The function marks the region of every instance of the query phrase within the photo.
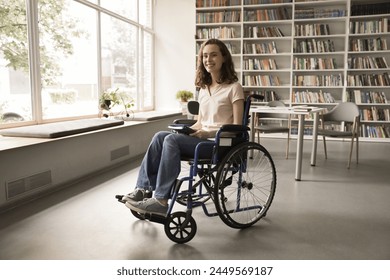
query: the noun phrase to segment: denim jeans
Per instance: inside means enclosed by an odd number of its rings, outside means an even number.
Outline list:
[[[196,145],[202,141],[209,141],[186,135],[162,131],[155,134],[142,161],[137,181],[136,187],[147,190],[155,191],[154,196],[158,199],[168,199],[170,196],[171,189],[180,172],[181,166],[181,156],[193,157]],[[212,147],[202,150],[201,157],[211,157],[212,151]]]

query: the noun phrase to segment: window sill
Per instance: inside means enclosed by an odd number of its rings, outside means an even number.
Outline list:
[[[134,119],[125,120],[125,122],[123,125],[100,129],[92,131],[80,133],[62,137],[56,138],[45,138],[23,137],[18,137],[0,136],[0,151],[15,149],[28,146],[50,142],[59,141],[66,139],[78,137],[85,135],[92,134],[96,134],[107,131],[121,129],[128,127],[142,125],[146,123],[157,121],[162,119],[171,118],[179,118],[183,115],[178,112],[166,112],[153,111],[149,112],[134,113]]]

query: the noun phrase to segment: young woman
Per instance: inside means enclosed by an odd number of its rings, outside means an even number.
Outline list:
[[[225,124],[241,124],[244,110],[244,96],[242,87],[238,82],[231,55],[225,44],[218,39],[210,39],[203,44],[199,51],[195,85],[200,87],[199,98],[199,114],[196,122],[191,128],[196,131],[189,135],[166,132],[159,132],[155,134],[142,161],[135,190],[127,195],[123,196],[122,200],[127,207],[140,213],[151,213],[165,216],[168,209],[168,201],[172,187],[180,172],[181,156],[193,157],[197,144],[215,136],[219,128]],[[212,150],[202,150],[200,157],[211,157]],[[154,198],[151,197],[154,190]]]

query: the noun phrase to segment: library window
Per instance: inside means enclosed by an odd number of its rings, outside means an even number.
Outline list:
[[[154,106],[152,75],[153,55],[152,0],[118,0],[114,1],[102,0],[87,1],[83,0],[43,0],[33,1],[11,0],[0,0],[0,127],[7,127],[86,117],[96,117],[99,113],[99,98],[103,92],[118,89],[130,96],[135,101],[132,110],[151,110]]]

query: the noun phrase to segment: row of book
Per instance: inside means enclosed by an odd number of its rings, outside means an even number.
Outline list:
[[[307,91],[296,91],[292,92],[291,101],[294,103],[334,103],[336,102],[331,93],[327,92],[317,91],[311,91],[305,90]]]
[[[280,86],[281,84],[278,76],[274,75],[244,75],[244,86]]]
[[[351,69],[373,69],[388,68],[388,65],[386,61],[385,57],[379,57],[365,56],[363,57],[349,57],[348,60],[348,68]]]
[[[382,2],[384,3],[356,4],[352,5],[351,8],[351,15],[354,16],[365,15],[384,14],[390,13],[390,3],[388,2],[386,3]]]
[[[237,38],[238,34],[236,34],[236,30],[234,28],[230,27],[222,26],[224,27],[208,28],[201,28],[197,29],[196,34],[196,39],[209,39],[213,38],[222,39]]]
[[[254,58],[256,59],[244,59],[243,62],[243,66],[244,70],[275,70],[277,69],[277,65],[275,59],[260,59]]]
[[[337,75],[295,75],[293,79],[293,85],[296,86],[342,86],[342,81],[343,81],[341,73]]]
[[[294,27],[295,36],[313,36],[330,35],[330,29],[328,24],[316,23],[314,24],[296,24]]]
[[[359,109],[361,118],[361,120],[368,121],[390,121],[390,109],[386,108],[382,108],[374,107],[375,106],[368,108],[363,108]]]
[[[381,74],[368,74],[352,75],[348,75],[347,78],[347,82],[348,86],[390,86],[390,78],[388,73],[385,73]]]
[[[378,125],[372,126],[374,125],[361,124],[360,131],[360,137],[373,138],[390,138],[390,126],[389,126],[381,125],[383,126]]]
[[[378,51],[387,50],[387,40],[384,38],[369,38],[365,39],[350,39],[349,44],[349,51]]]
[[[274,54],[278,53],[276,45],[274,41],[270,42],[260,43],[244,43],[243,47],[244,49],[244,54]]]
[[[346,92],[347,101],[349,102],[353,102],[359,104],[387,104],[387,100],[386,95],[382,90],[382,92],[378,91],[368,91],[354,90],[350,90]]]
[[[383,18],[381,19],[368,21],[370,20],[360,21],[351,21],[349,25],[350,33],[353,34],[363,34],[382,33],[386,33],[390,30],[388,18]]]
[[[253,90],[249,91],[245,91],[245,94],[248,96],[254,94],[262,96],[263,98],[257,101],[264,102],[269,102],[271,101],[280,100],[280,98],[276,92],[272,90]]]
[[[280,29],[280,28],[273,26],[245,26],[244,29],[244,37],[249,38],[255,38],[274,37],[283,37],[284,35]]]
[[[251,5],[266,4],[270,4],[285,3],[289,3],[293,1],[291,0],[244,0],[244,4],[247,5]]]
[[[240,54],[241,52],[240,50],[240,46],[235,44],[233,44],[229,42],[224,42],[224,43],[228,49],[230,53],[234,55],[235,54]],[[196,47],[196,53],[198,53],[201,47],[202,43],[203,42],[197,42]]]
[[[196,0],[196,6],[197,8],[208,7],[218,7],[233,6],[237,6],[241,4],[241,0]]]
[[[223,11],[219,12],[198,12],[196,15],[196,22],[199,23],[213,23],[234,22],[240,22],[241,15],[240,11]]]
[[[294,57],[293,62],[293,69],[300,70],[316,70],[333,69],[337,69],[337,64],[335,59],[333,58],[319,58],[315,57],[307,58],[298,57]]]
[[[249,10],[244,12],[244,20],[247,21],[265,21],[284,20],[291,19],[291,16],[289,12],[286,7],[280,7],[282,8],[273,9],[269,9]]]
[[[342,17],[346,16],[346,10],[344,9],[331,9],[333,8],[327,9],[317,9],[311,8],[309,9],[296,9],[294,15],[295,19],[299,19],[318,18],[325,18]]]
[[[330,40],[319,40],[312,38],[314,39],[308,40],[309,39],[303,40],[294,40],[293,45],[293,49],[295,53],[320,53],[331,52],[335,52],[335,49],[334,42]]]

